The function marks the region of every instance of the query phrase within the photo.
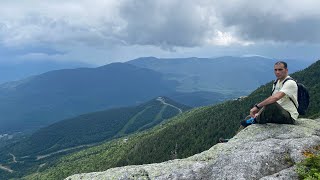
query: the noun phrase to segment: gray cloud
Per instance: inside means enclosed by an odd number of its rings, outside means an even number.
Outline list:
[[[38,4],[25,4],[21,6],[13,2],[6,2],[0,9],[0,34],[1,42],[7,45],[15,45],[33,43],[61,43],[65,44],[80,43],[84,43],[90,45],[111,45],[115,44],[132,45],[154,45],[169,49],[175,46],[190,47],[203,45],[209,37],[214,36],[216,19],[210,13],[206,7],[207,2],[203,1],[199,3],[191,0],[164,0],[160,1],[142,0],[122,0],[118,1],[112,0],[106,2],[92,1],[89,6],[88,0],[77,2],[72,1],[68,3],[44,1]],[[11,9],[15,11],[10,13],[5,9]],[[17,5],[18,9],[14,10]]]
[[[161,47],[171,46],[192,47],[205,45],[213,39],[221,38],[212,42],[217,45],[234,43],[249,44],[244,42],[273,42],[316,43],[320,43],[320,12],[317,7],[320,7],[320,2],[316,0],[307,0],[303,2],[296,0],[284,0],[279,2],[275,0],[265,1],[252,1],[248,0],[240,1],[236,0],[222,1],[194,1],[188,0],[184,1],[176,0],[169,1],[131,0],[120,5],[119,15],[126,23],[118,37],[129,44],[150,45],[163,46]],[[224,34],[228,37],[219,37],[218,34]],[[224,43],[220,41],[228,41],[229,38],[232,41]]]
[[[101,46],[114,44],[119,41],[116,40],[115,33],[118,27],[121,26],[122,21],[118,18],[117,11],[117,7],[120,2],[113,0],[102,2],[97,0],[69,1],[68,2],[62,1],[41,1],[41,2],[30,0],[28,3],[24,2],[19,3],[6,1],[4,2],[0,2],[0,43],[6,46],[16,46],[32,44],[50,44],[65,45],[84,44],[88,46]]]
[[[320,0],[307,0],[303,1],[293,0],[284,0],[280,1],[272,0],[267,1],[233,0],[222,1],[216,0],[201,0],[197,1],[189,0],[99,0],[44,1],[31,0],[19,2],[4,0],[0,2],[0,47],[18,47],[24,49],[24,47],[35,47],[40,50],[25,53],[38,56],[45,52],[41,51],[42,47],[64,52],[59,58],[89,59],[93,55],[98,63],[106,57],[121,59],[127,57],[123,51],[129,52],[130,57],[137,56],[157,54],[172,57],[174,52],[180,56],[184,54],[192,55],[196,48],[208,48],[205,53],[212,52],[222,54],[245,49],[239,47],[249,48],[250,44],[260,45],[264,43],[283,45],[287,43],[314,44],[320,44],[320,10]],[[212,51],[213,47],[218,51]],[[245,53],[255,53],[249,51]]]
[[[198,4],[193,1],[189,0],[182,1],[178,0],[166,0],[162,1],[144,0],[132,0],[122,5],[120,12],[120,17],[124,19],[127,23],[126,27],[123,30],[122,38],[130,44],[140,44],[144,45],[149,44],[163,46],[185,46],[189,47],[201,45],[203,44],[213,28],[211,23],[210,16],[206,11],[202,4]]]
[[[316,43],[320,43],[320,13],[319,9],[320,5],[320,1],[314,0],[299,1],[295,0],[291,0],[277,1],[273,0],[269,1],[253,1],[245,0],[240,2],[235,0],[231,1],[226,1],[219,3],[214,7],[217,11],[218,17],[225,27],[231,27],[235,29],[235,33],[243,39],[257,41],[255,40],[260,40],[280,42],[295,42]]]

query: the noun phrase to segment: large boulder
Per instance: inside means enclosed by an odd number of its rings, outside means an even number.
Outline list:
[[[305,158],[303,154],[304,151],[320,144],[320,119],[315,120],[307,119],[298,119],[295,125],[275,124],[267,124],[263,125],[257,124],[251,125],[240,132],[226,143],[221,143],[214,146],[208,150],[185,159],[178,159],[161,163],[142,165],[138,165],[115,168],[102,172],[97,172],[73,175],[67,178],[68,180],[81,179],[147,179],[217,179],[265,179],[298,179],[298,175],[295,171],[295,164]]]

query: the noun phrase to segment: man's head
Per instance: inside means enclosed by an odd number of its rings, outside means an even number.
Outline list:
[[[282,61],[279,61],[275,63],[274,68],[274,72],[277,78],[278,79],[282,80],[286,78],[288,74],[287,63]]]

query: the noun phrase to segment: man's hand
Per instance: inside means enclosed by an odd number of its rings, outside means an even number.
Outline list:
[[[284,94],[286,93],[284,93],[280,91],[275,94],[269,97],[263,101],[257,104],[258,106],[259,104],[260,109],[269,104],[273,103],[277,101],[286,95]],[[250,116],[254,118],[258,115],[260,114],[256,114],[260,111],[259,110],[258,108],[254,106],[250,111]]]
[[[260,111],[259,110],[257,107],[253,107],[250,111],[250,116],[254,118],[255,118],[256,114]]]

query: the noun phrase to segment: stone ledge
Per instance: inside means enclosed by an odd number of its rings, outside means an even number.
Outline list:
[[[295,168],[294,164],[304,159],[302,153],[304,150],[320,144],[320,120],[302,119],[298,119],[296,125],[274,124],[268,124],[264,125],[256,124],[250,126],[240,132],[227,143],[217,144],[208,150],[185,159],[179,159],[160,163],[144,165],[128,166],[110,169],[103,172],[98,172],[79,174],[71,176],[65,179],[71,180],[78,179],[157,179],[161,180],[168,179],[261,179],[267,180],[280,179],[297,179],[297,175],[294,170]]]

